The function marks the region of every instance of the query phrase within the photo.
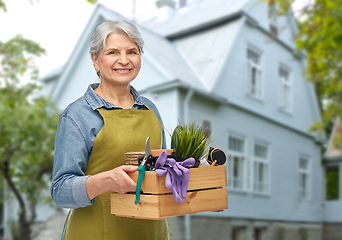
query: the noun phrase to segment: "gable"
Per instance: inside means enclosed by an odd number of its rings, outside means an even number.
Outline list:
[[[317,121],[321,121],[321,118],[318,104],[312,84],[305,79],[305,66],[302,59],[294,57],[293,53],[281,43],[277,41],[273,41],[269,35],[252,26],[246,21],[238,35],[236,40],[223,66],[215,86],[213,88],[213,92],[223,98],[225,98],[231,103],[245,110],[252,112],[265,118],[306,134],[312,124]],[[257,49],[260,54],[261,60],[259,65],[261,72],[261,97],[257,98],[249,93],[249,83],[247,49]],[[284,111],[281,107],[282,84],[279,75],[279,69],[284,66],[288,69],[290,76],[292,109],[288,112]]]
[[[298,30],[296,24],[293,14],[287,14],[285,15],[281,15],[276,18],[276,22],[279,34],[277,38],[283,42],[290,47],[294,49],[297,47],[294,42],[295,36]],[[270,32],[270,27],[271,21],[269,17],[269,7],[267,1],[253,0],[245,7],[244,12],[250,17],[256,21],[258,26],[266,31]]]

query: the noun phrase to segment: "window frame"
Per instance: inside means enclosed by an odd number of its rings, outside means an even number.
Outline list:
[[[286,67],[282,65],[280,65],[278,69],[278,77],[280,84],[280,93],[279,108],[283,111],[290,113],[292,112],[293,104],[293,91],[291,75],[291,71]],[[281,71],[285,72],[287,75],[287,80],[285,77],[281,76]]]
[[[240,135],[234,134],[229,133],[228,135],[227,158],[227,164],[226,162],[228,174],[227,184],[227,188],[231,190],[244,192],[248,190],[247,187],[248,185],[247,180],[248,182],[247,161],[248,161],[247,156],[246,149],[247,151],[247,143],[246,138]],[[243,143],[243,148],[241,152],[231,150],[230,147],[230,139],[231,137],[242,141]],[[240,180],[238,175],[237,179],[241,181],[241,186],[235,186],[235,180],[236,182],[234,171],[234,165],[231,161],[232,158],[234,162],[235,157],[239,158],[238,159],[238,166],[242,166],[240,167],[242,168],[237,171],[241,173]]]
[[[307,201],[311,200],[311,163],[310,158],[309,156],[301,155],[300,155],[298,159],[298,191],[299,199],[302,201]],[[304,169],[300,167],[300,161],[303,160],[307,161],[307,169]],[[302,182],[302,178],[300,177],[304,174],[305,177],[306,175],[306,189],[303,189]],[[304,196],[303,194],[304,192]]]
[[[262,63],[262,52],[253,47],[249,46],[248,46],[246,51],[247,55],[247,94],[252,97],[259,100],[262,100],[264,92],[263,91],[263,84]],[[249,57],[249,53],[250,51],[254,54],[258,55],[258,62],[254,61],[253,60],[253,59]],[[255,75],[251,74],[255,69]],[[252,76],[256,76],[255,80]]]
[[[252,180],[251,188],[253,192],[257,194],[268,195],[270,194],[270,148],[269,144],[263,143],[259,141],[254,141],[253,145],[252,160],[252,168],[251,175],[252,173],[251,182]],[[266,190],[262,191],[257,190],[256,187],[257,182],[256,177],[257,172],[258,174],[258,170],[256,170],[256,163],[259,168],[260,165],[264,166],[264,181],[257,184],[261,184],[265,185],[263,187],[267,189]],[[255,153],[255,148],[256,146],[265,147],[267,152],[266,153],[266,158],[261,158],[256,156]],[[266,166],[266,171],[265,169]]]

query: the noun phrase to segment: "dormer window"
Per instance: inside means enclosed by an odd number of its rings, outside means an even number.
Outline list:
[[[270,5],[272,6],[269,6],[268,16],[269,20],[269,28],[270,32],[273,37],[277,37],[279,34],[279,32],[277,20],[277,13],[276,6],[274,5]]]

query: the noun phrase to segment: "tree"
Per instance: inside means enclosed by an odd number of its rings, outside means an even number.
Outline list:
[[[298,51],[304,51],[307,55],[308,59],[307,70],[307,79],[313,83],[315,87],[317,95],[320,101],[323,121],[315,123],[310,130],[316,131],[320,134],[330,134],[331,126],[334,120],[338,117],[342,117],[342,33],[340,30],[342,27],[342,0],[312,0],[309,5],[303,7],[302,11],[298,15],[298,21],[299,31],[296,37],[296,42]],[[296,0],[268,0],[269,5],[277,4],[280,14],[294,14],[291,11],[291,4]],[[341,143],[342,139],[342,134],[336,135],[335,143]]]
[[[22,240],[27,240],[31,239],[31,232],[30,227],[36,217],[35,206],[41,200],[41,191],[49,182],[43,180],[45,175],[51,176],[53,162],[53,146],[55,133],[59,116],[56,107],[44,97],[34,97],[39,87],[36,81],[38,75],[38,71],[33,61],[34,57],[39,56],[45,52],[38,44],[26,39],[19,35],[6,42],[0,42],[0,144],[0,170],[5,180],[18,203],[19,207],[19,231]],[[22,78],[25,76],[29,77],[27,83],[22,83]]]

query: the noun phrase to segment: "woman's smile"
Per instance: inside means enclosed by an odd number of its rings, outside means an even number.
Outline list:
[[[117,68],[119,69],[114,69],[115,72],[119,74],[127,74],[131,72],[131,69],[121,69]]]

